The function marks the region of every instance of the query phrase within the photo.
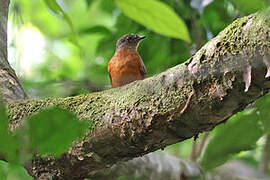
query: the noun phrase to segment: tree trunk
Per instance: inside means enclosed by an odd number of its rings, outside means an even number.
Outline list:
[[[9,4],[9,0],[0,0],[0,93],[2,94],[4,102],[5,101],[11,101],[17,99],[23,99],[27,97],[26,94],[23,89],[19,82],[17,77],[14,71],[9,64],[7,60],[7,24]]]
[[[60,106],[73,112],[82,120],[91,121],[95,124],[95,128],[85,136],[83,140],[70,148],[68,152],[57,158],[52,157],[36,156],[28,166],[28,170],[34,178],[40,178],[44,176],[61,179],[68,177],[72,179],[80,179],[93,176],[98,172],[117,163],[137,157],[197,135],[201,132],[210,130],[269,91],[270,85],[268,78],[270,74],[270,29],[269,25],[270,19],[265,14],[270,12],[270,8],[263,13],[257,13],[237,20],[230,25],[216,37],[210,41],[185,63],[172,68],[160,74],[142,81],[137,81],[122,87],[101,92],[73,97],[37,100],[22,100],[8,103],[11,130],[13,131],[22,124],[25,118],[45,108],[52,106]]]

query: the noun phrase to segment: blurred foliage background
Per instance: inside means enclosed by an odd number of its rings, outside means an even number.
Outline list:
[[[128,33],[134,33],[148,36],[140,45],[138,50],[146,66],[148,76],[152,76],[169,68],[184,62],[204,44],[236,19],[270,6],[269,0],[163,0],[157,1],[163,6],[159,9],[155,6],[151,7],[151,2],[156,0],[114,0],[30,0],[11,0],[9,19],[8,41],[9,45],[9,61],[17,73],[29,96],[34,98],[55,97],[63,97],[104,90],[110,88],[107,70],[107,63],[114,53],[117,39]],[[270,154],[270,149],[266,139],[268,132],[270,114],[266,111],[269,105],[269,95],[259,100],[254,107],[234,116],[225,124],[218,126],[213,132],[200,135],[196,142],[191,139],[173,145],[157,152],[166,153],[185,159],[191,159],[199,162],[206,170],[214,168],[229,160],[235,159],[244,161],[258,170],[266,154]],[[159,33],[156,25],[163,19],[162,24],[175,30],[180,29],[178,34],[163,28]],[[177,15],[178,20],[170,19],[163,14],[167,7]],[[260,168],[265,173],[269,173],[268,165],[266,169]],[[148,14],[156,17],[149,20]],[[178,23],[182,26],[170,26]]]
[[[222,30],[235,19],[242,16],[256,11],[264,7],[267,1],[259,0],[253,0],[249,2],[243,1],[244,6],[236,0],[162,0],[161,2],[169,6],[185,23],[192,39],[192,43],[158,34],[149,29],[126,16],[113,0],[60,0],[56,1],[52,0],[11,0],[9,22],[9,60],[19,76],[23,80],[23,84],[29,94],[34,97],[59,97],[67,96],[109,88],[109,80],[107,70],[107,64],[114,52],[117,39],[123,35],[129,33],[134,33],[146,35],[147,39],[142,42],[138,50],[147,67],[148,76],[151,76],[183,62],[206,42]],[[144,14],[139,13],[135,15],[144,18]],[[142,1],[138,1],[137,4],[147,4]],[[129,12],[129,7],[123,6]],[[150,19],[154,25],[155,19]],[[150,10],[154,7],[146,7]],[[182,30],[185,27],[177,27]],[[55,1],[59,7],[55,6]],[[161,18],[165,14],[160,14]]]

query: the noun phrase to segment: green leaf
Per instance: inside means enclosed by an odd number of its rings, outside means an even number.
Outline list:
[[[82,29],[77,32],[81,35],[88,34],[93,34],[95,33],[107,35],[107,36],[111,34],[112,33],[111,30],[106,27],[101,25],[96,25],[98,26],[94,26]]]
[[[238,9],[244,13],[247,14],[253,13],[260,10],[265,7],[264,4],[263,0],[230,0],[236,7]]]
[[[86,3],[88,8],[90,7],[93,2],[93,0],[85,0]]]
[[[48,8],[56,14],[60,14],[63,10],[62,9],[56,1],[57,0],[44,0]]]
[[[230,118],[226,124],[221,125],[216,128],[216,133],[206,148],[205,152],[202,157],[201,164],[204,169],[207,170],[214,168],[226,162],[233,155],[240,152],[253,149],[257,141],[264,133],[263,128],[261,125],[262,123],[258,120],[258,116],[255,110],[247,110],[243,112],[237,114]]]
[[[0,101],[0,132],[3,131],[7,131],[8,127],[8,119],[4,105],[2,102],[1,98]]]
[[[115,11],[116,7],[116,6],[113,0],[102,0],[99,2],[99,6],[101,10],[107,13],[113,14],[112,13]]]
[[[90,124],[84,121],[79,121],[74,114],[71,113],[66,110],[56,107],[54,108],[46,109],[39,113],[30,117],[28,120],[29,134],[30,144],[32,148],[37,150],[40,154],[51,154],[57,156],[61,155],[62,153],[66,151],[73,141],[77,140],[83,136],[89,128]]]
[[[200,19],[201,19],[203,26],[204,27],[212,32],[214,36],[215,36],[233,21],[233,17],[230,16],[227,11],[225,7],[225,0],[216,0],[214,1],[204,8],[203,14],[202,14]]]
[[[72,22],[69,16],[68,15],[61,7],[57,2],[56,0],[44,0],[46,5],[50,10],[56,14],[61,16],[68,24],[72,32],[74,33],[74,27]]]
[[[131,0],[116,0],[118,7],[122,10],[125,15],[139,23],[147,27],[157,33],[171,37],[178,38],[189,42],[191,41],[189,35],[188,30],[183,20],[167,5],[159,1],[155,0],[137,0],[139,1]]]
[[[257,114],[259,117],[259,118],[263,123],[265,129],[269,134],[270,132],[270,110],[269,112],[270,104],[270,93],[268,93],[268,94],[264,96],[256,101],[254,106],[257,110]]]
[[[8,125],[8,119],[4,106],[1,102],[1,99],[0,101],[0,143],[0,155],[4,156],[5,159],[11,163],[17,163],[19,162],[18,153],[17,155],[18,145],[18,139],[10,133]]]
[[[1,161],[0,159],[0,175],[1,179],[16,180],[30,180],[34,179],[32,177],[28,175],[27,171],[21,166],[17,165],[13,165],[7,162]]]

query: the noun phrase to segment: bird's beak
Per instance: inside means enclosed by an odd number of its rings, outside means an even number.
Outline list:
[[[146,36],[140,36],[138,39],[139,41],[146,38]]]

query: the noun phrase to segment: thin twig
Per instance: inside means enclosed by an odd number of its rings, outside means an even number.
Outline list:
[[[260,169],[263,173],[267,173],[269,166],[269,160],[270,144],[270,134],[267,134],[265,138],[265,142],[263,147],[261,159],[260,164]]]
[[[198,151],[196,154],[196,159],[200,156],[206,144],[207,138],[208,140],[209,132],[205,132],[202,138]]]
[[[195,92],[195,91],[192,87],[192,92],[190,93],[185,105],[181,111],[180,110],[180,114],[183,114],[187,108],[190,103],[191,98]]]
[[[191,153],[190,154],[190,160],[195,161],[196,160],[196,156],[197,152],[196,154],[197,150],[197,141],[195,140],[193,140]]]

